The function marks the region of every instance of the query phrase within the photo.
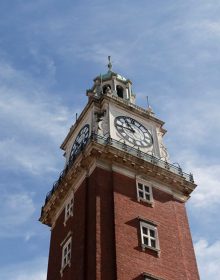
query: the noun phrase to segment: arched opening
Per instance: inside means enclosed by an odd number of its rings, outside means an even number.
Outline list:
[[[108,84],[107,84],[103,86],[103,93],[105,94],[111,91],[111,86]]]
[[[117,95],[118,97],[123,98],[123,87],[122,87],[119,85],[116,86]]]

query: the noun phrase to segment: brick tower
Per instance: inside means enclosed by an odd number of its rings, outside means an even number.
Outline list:
[[[184,173],[180,167],[168,163],[168,155],[163,143],[163,137],[166,131],[163,127],[164,123],[155,116],[150,107],[146,110],[135,105],[135,97],[131,88],[131,81],[112,71],[112,66],[109,57],[108,72],[95,78],[93,87],[87,91],[88,103],[71,129],[60,147],[65,151],[66,165],[59,178],[47,196],[39,221],[51,227],[51,237],[47,280],[188,280],[199,280],[198,272],[185,207],[185,203],[196,186],[191,175]]]

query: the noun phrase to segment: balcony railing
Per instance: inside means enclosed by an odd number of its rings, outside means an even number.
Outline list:
[[[86,145],[87,145],[91,142],[96,142],[100,144],[105,146],[108,145],[122,151],[126,152],[131,155],[142,159],[155,165],[165,169],[168,170],[173,173],[181,176],[191,183],[194,183],[193,175],[192,174],[188,174],[182,171],[181,167],[178,165],[177,167],[175,164],[171,164],[166,161],[163,160],[156,157],[151,153],[145,153],[133,147],[127,145],[123,142],[118,141],[113,139],[109,137],[103,137],[96,134],[92,133]],[[73,164],[75,160],[79,154],[85,147],[85,144],[84,146],[82,145],[78,154],[70,158],[68,163],[65,168],[60,174],[59,178],[53,185],[52,189],[47,193],[45,201],[45,205],[48,202],[52,195],[59,186],[61,182]]]

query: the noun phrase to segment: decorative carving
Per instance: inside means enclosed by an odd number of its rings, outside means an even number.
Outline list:
[[[169,155],[167,151],[167,149],[161,142],[160,146],[161,154],[161,158],[166,161],[168,161],[169,157]]]
[[[95,83],[95,89],[94,90],[95,96],[99,97],[102,93],[102,88],[100,80],[96,80]]]
[[[94,113],[95,117],[94,126],[94,133],[101,136],[107,136],[109,133],[108,121],[108,117],[105,109],[101,111],[97,112]]]
[[[104,90],[104,93],[107,94],[111,94],[111,89],[109,85],[107,85]]]
[[[103,132],[103,136],[110,136],[109,121],[108,122],[109,118],[109,113],[108,110],[106,114],[105,112],[105,115],[102,121],[101,126]]]
[[[163,137],[162,139],[163,133],[160,131],[157,132],[159,145],[160,149],[161,159],[165,161],[166,163],[169,159],[169,155],[167,149],[164,145],[163,142]]]

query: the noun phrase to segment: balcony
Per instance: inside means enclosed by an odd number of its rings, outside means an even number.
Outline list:
[[[135,157],[140,158],[145,161],[162,168],[167,170],[175,174],[180,176],[187,181],[191,183],[194,183],[193,175],[192,174],[188,174],[182,171],[181,167],[178,165],[177,167],[175,164],[171,164],[156,157],[153,154],[145,153],[141,151],[140,150],[127,145],[123,142],[118,141],[113,139],[109,137],[102,137],[98,135],[93,133],[90,137],[86,145],[87,147],[90,143],[94,142],[103,146],[110,146],[117,149],[118,150],[123,151]],[[45,201],[45,206],[53,194],[59,186],[65,176],[70,168],[72,167],[76,159],[79,154],[71,158],[65,168],[60,174],[59,178],[58,179],[53,185],[52,189],[47,193]],[[85,149],[85,145],[80,147],[80,152]]]

